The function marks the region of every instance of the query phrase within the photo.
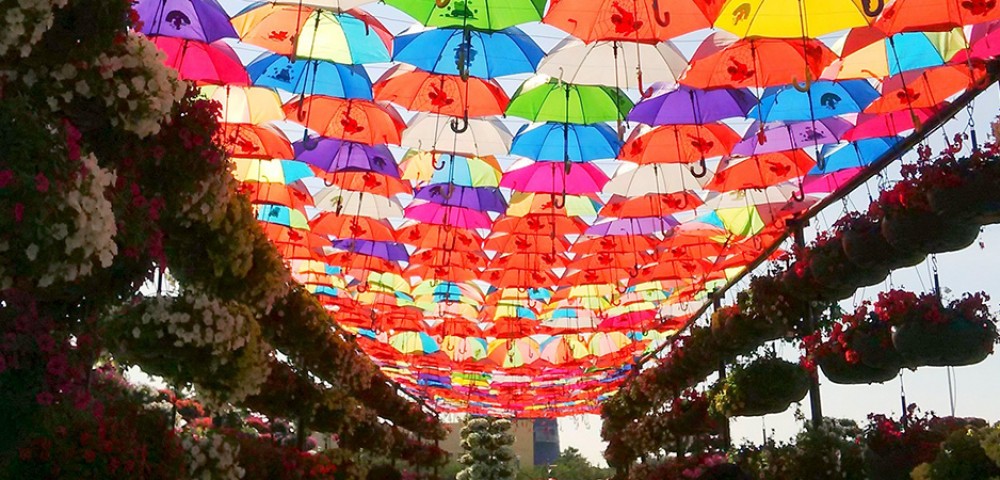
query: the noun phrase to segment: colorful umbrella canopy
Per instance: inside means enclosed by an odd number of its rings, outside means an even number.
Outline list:
[[[397,65],[387,71],[374,85],[373,91],[377,100],[393,102],[409,110],[461,117],[466,116],[477,117],[502,114],[510,102],[501,86],[495,82],[472,77],[464,79],[456,75],[437,74],[416,70],[413,66]]]
[[[698,88],[714,88],[723,87],[732,88],[777,86],[809,81],[819,78],[822,72],[837,56],[820,41],[811,38],[791,39],[753,37],[745,39],[739,39],[716,32],[704,41],[691,58],[689,68],[680,82],[686,85]]]
[[[202,84],[210,84],[239,86],[248,85],[250,81],[246,71],[233,50],[230,46],[220,41],[210,43],[173,37],[159,36],[151,38],[154,44],[162,51],[166,53],[166,64],[177,71],[180,78]]]
[[[615,131],[605,123],[584,125],[549,122],[538,125],[524,125],[514,136],[510,151],[511,155],[518,155],[536,160],[585,162],[594,160],[615,158],[621,146]]]
[[[278,89],[297,94],[316,95],[345,98],[355,98],[365,100],[372,100],[372,83],[365,69],[357,65],[347,65],[320,60],[293,60],[284,55],[269,53],[265,53],[251,62],[247,67],[247,71],[254,85]]]
[[[429,72],[450,75],[463,75],[487,79],[517,74],[534,72],[545,53],[527,34],[515,27],[493,32],[455,28],[440,28],[396,36],[394,60],[412,65]]]
[[[722,88],[704,90],[692,88],[684,85],[659,84],[652,96],[641,101],[629,112],[628,120],[653,125],[688,124],[703,124],[731,118],[742,117],[756,104],[756,98],[749,90]]]
[[[160,35],[209,43],[225,38],[236,38],[237,34],[224,9],[216,0],[144,0],[133,3],[133,8],[142,24],[141,33],[154,37]]]
[[[742,37],[800,38],[805,37],[817,37],[830,33],[855,27],[868,26],[876,15],[870,15],[869,4],[862,0],[764,0],[740,1],[728,0],[722,7],[714,26]]]
[[[493,118],[469,118],[463,130],[459,127],[449,128],[453,119],[432,114],[422,113],[411,119],[402,137],[402,145],[422,150],[430,150],[476,157],[507,154],[512,140],[512,135],[502,122]]]
[[[451,0],[387,0],[386,3],[411,16],[423,25],[441,27],[458,27],[489,31],[495,31],[523,23],[540,20],[545,4],[545,0],[507,0],[500,2],[484,0],[467,0],[463,1]]]
[[[587,124],[624,119],[633,105],[627,95],[617,89],[601,85],[575,85],[563,82],[557,79],[540,75],[528,80],[515,92],[507,109],[507,115],[517,116],[536,122],[545,122],[549,121],[582,124]]]
[[[391,152],[385,145],[370,145],[331,138],[311,137],[294,143],[294,158],[327,172],[349,171],[354,172],[373,172],[392,177],[399,178],[400,172]]]
[[[402,131],[405,127],[405,123],[394,109],[370,101],[337,98],[315,95],[293,99],[285,104],[284,110],[289,119],[298,122],[323,136],[372,145],[379,144],[399,144]]]
[[[543,21],[559,28],[587,42],[607,40],[648,43],[655,43],[711,26],[718,13],[719,2],[701,2],[693,0],[673,1],[644,0],[628,2],[612,0],[553,0]]]
[[[580,85],[614,86],[620,88],[637,88],[641,91],[645,89],[641,77],[663,81],[676,81],[687,66],[687,60],[671,42],[662,42],[654,45],[640,44],[627,48],[614,41],[602,41],[587,44],[578,39],[568,37],[552,49],[538,66],[538,73],[570,83]],[[641,69],[637,69],[636,65],[641,65]]]

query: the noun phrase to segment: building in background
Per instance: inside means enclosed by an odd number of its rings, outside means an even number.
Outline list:
[[[560,453],[557,423],[555,419],[518,419],[512,421],[511,433],[515,436],[515,441],[512,447],[518,458],[518,466],[533,465],[548,465],[557,458]],[[448,424],[450,431],[447,437],[439,446],[451,454],[453,459],[460,457],[463,453],[461,446],[461,429],[461,422]]]

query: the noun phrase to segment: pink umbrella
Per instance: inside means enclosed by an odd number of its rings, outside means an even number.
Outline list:
[[[869,114],[863,113],[858,115],[855,127],[850,129],[842,135],[842,140],[854,141],[869,138],[896,136],[902,132],[916,128],[914,118],[919,122],[924,122],[938,111],[940,107],[926,108],[913,109],[911,114],[910,110],[901,110],[888,113],[876,114]],[[944,102],[941,107],[948,103]]]
[[[414,204],[405,208],[405,217],[428,224],[447,225],[458,228],[471,229],[489,229],[493,223],[485,213],[468,208],[449,206],[429,202],[427,203]]]
[[[557,162],[536,162],[528,166],[506,172],[500,182],[500,186],[509,188],[523,192],[540,193],[557,193],[562,192],[573,195],[589,194],[600,192],[609,179],[605,173],[595,166],[585,163],[570,163],[568,173],[563,163]]]
[[[210,43],[171,37],[159,36],[151,38],[155,45],[167,55],[166,64],[178,71],[181,79],[193,81],[200,83],[234,85],[250,85],[250,80],[245,68],[231,47],[221,41]]]
[[[854,177],[859,174],[862,169],[861,167],[840,170],[826,174],[820,175],[811,175],[804,178],[803,185],[803,192],[806,194],[821,193],[829,193],[837,190],[848,183]]]

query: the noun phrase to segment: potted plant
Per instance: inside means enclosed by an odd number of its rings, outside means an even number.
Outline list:
[[[689,389],[672,400],[666,422],[666,428],[676,436],[691,436],[714,431],[718,428],[717,422],[709,413],[710,402],[705,394]]]
[[[918,296],[914,293],[897,290],[880,293],[875,306],[875,312],[881,320],[894,326],[893,344],[909,365],[918,366],[961,366],[979,363],[992,353],[997,337],[995,321],[986,304],[989,298],[985,293],[967,294],[945,306],[937,295],[929,294]]]
[[[888,328],[874,329],[864,320],[868,310],[863,306],[853,314],[844,316],[833,324],[824,340],[820,331],[803,338],[803,345],[810,363],[819,366],[830,381],[840,384],[859,384],[882,383],[896,377],[901,366],[902,359],[897,353],[893,362],[886,359],[886,356],[869,348],[884,342],[888,343],[889,351],[894,353],[891,342],[891,336]],[[872,362],[866,362],[863,353],[872,356]],[[859,351],[858,344],[863,347]]]
[[[926,192],[929,203],[933,210],[942,216],[961,219],[980,225],[985,225],[1000,222],[1000,162],[1000,147],[995,143],[991,143],[973,151],[968,157],[957,159],[950,150],[938,157],[935,161],[920,169],[920,187]],[[956,142],[960,147],[962,139],[961,134],[956,134]]]
[[[805,369],[801,366],[776,357],[772,352],[761,356],[746,364],[735,366],[726,378],[719,381],[712,390],[712,412],[728,417],[737,416],[757,416],[783,412],[792,403],[802,400],[808,391],[809,385],[809,376]]]
[[[929,427],[933,414],[918,416],[916,404],[912,404],[907,407],[902,422],[881,414],[869,414],[868,423],[861,438],[865,447],[863,456],[865,473],[869,480],[910,480],[909,472],[919,464],[932,460],[936,455],[940,444],[944,436]]]
[[[925,259],[927,253],[916,250],[901,250],[892,246],[881,233],[881,221],[868,213],[850,212],[837,221],[832,227],[839,232],[844,253],[850,262],[861,267],[894,269],[917,265]]]
[[[888,267],[879,265],[860,266],[849,261],[843,247],[842,237],[837,233],[830,235],[826,233],[822,233],[814,240],[809,249],[806,257],[813,277],[821,286],[832,288],[839,291],[846,291],[869,285],[882,282],[888,274]],[[840,300],[832,298],[828,300]]]

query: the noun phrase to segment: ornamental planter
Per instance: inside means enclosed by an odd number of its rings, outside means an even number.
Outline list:
[[[896,327],[893,336],[893,344],[908,364],[928,366],[960,366],[976,364],[984,360],[992,351],[997,333],[994,324],[973,322],[965,318],[955,315],[948,321],[941,323],[932,323],[921,319],[908,322]]]
[[[968,168],[961,177],[960,183],[956,185],[937,185],[929,189],[927,195],[930,206],[941,215],[953,218],[958,218],[984,225],[992,224],[1000,222],[1000,183],[997,179],[999,174],[995,159],[984,159],[992,162],[986,165],[971,165],[974,161],[966,159],[962,161],[963,167]]]
[[[843,248],[843,241],[838,237],[827,239],[823,244],[818,244],[810,251],[809,258],[810,271],[817,284],[822,286],[844,291],[861,287],[883,282],[888,274],[887,267],[878,265],[863,267],[850,262]]]
[[[851,348],[858,353],[861,363],[875,369],[890,370],[894,369],[898,371],[903,365],[903,358],[893,345],[891,332],[887,325],[884,331],[874,332],[855,331],[852,335],[850,343]]]
[[[704,399],[701,400],[691,401],[681,407],[675,411],[670,412],[671,416],[666,423],[670,432],[677,436],[692,436],[714,431],[717,427],[715,420],[709,416],[709,402]]]
[[[860,384],[883,383],[896,377],[901,369],[898,365],[894,368],[880,368],[872,367],[860,361],[856,363],[850,363],[841,355],[828,355],[820,358],[817,362],[825,375],[831,382],[839,384]]]
[[[773,357],[763,357],[755,360],[749,364],[735,367],[728,377],[719,383],[714,389],[712,399],[712,413],[731,417],[759,416],[783,412],[794,402],[802,400],[808,392],[810,382],[808,374],[801,366]]]
[[[917,251],[929,253],[940,253],[961,250],[972,244],[979,235],[979,225],[968,223],[962,223],[940,217],[932,211],[912,208],[895,210],[887,212],[881,224],[881,231],[886,240],[894,247],[902,251]]]

